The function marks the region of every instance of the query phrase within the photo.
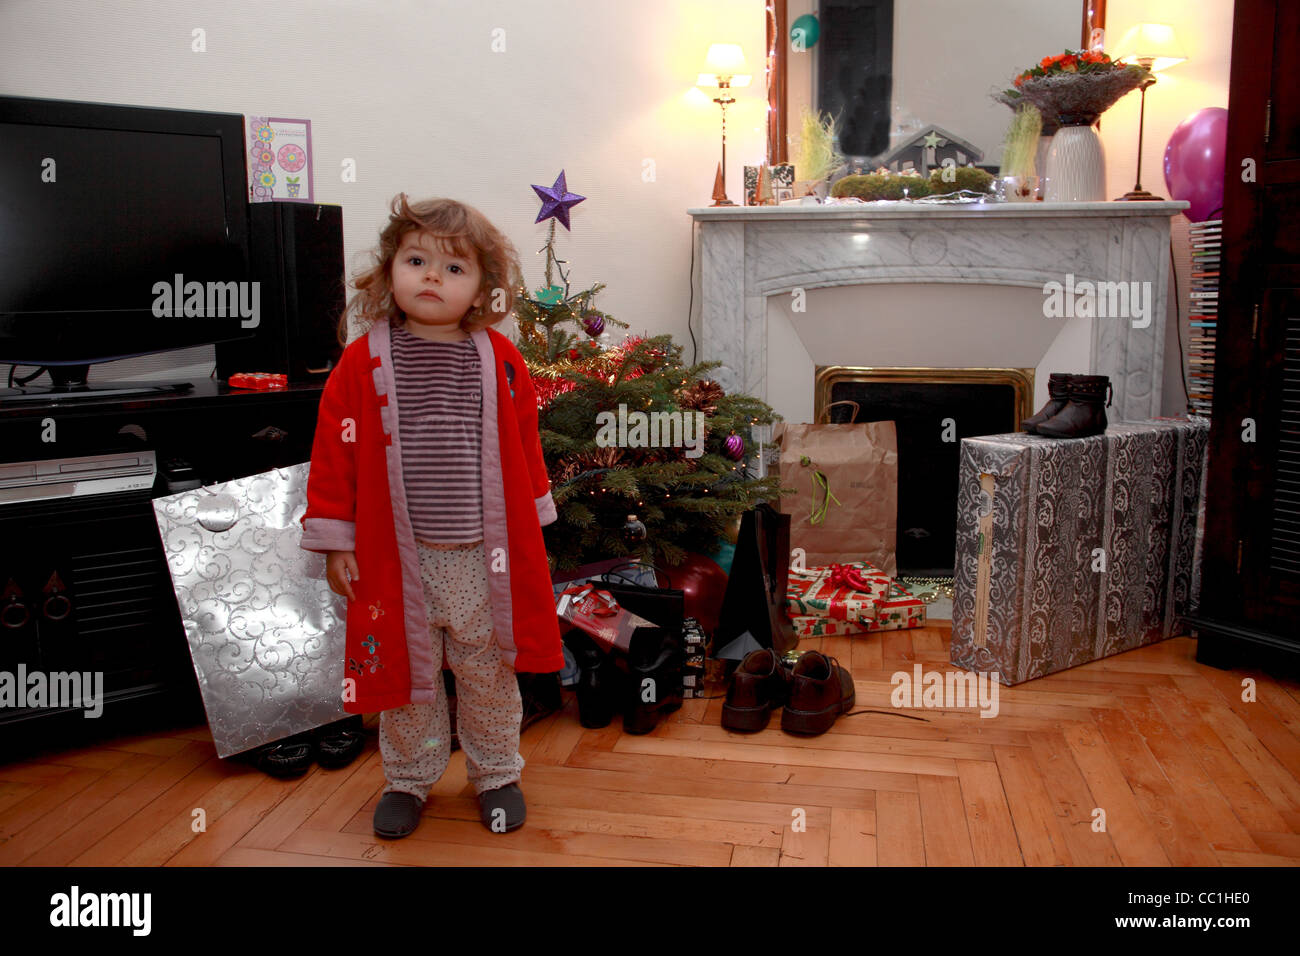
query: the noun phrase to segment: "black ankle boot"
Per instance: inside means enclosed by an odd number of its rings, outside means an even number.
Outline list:
[[[1050,373],[1048,382],[1049,400],[1047,404],[1034,415],[1021,421],[1021,428],[1028,433],[1033,434],[1037,433],[1037,426],[1059,414],[1068,402],[1070,382],[1076,377],[1072,374],[1064,373]]]
[[[1037,426],[1037,434],[1047,437],[1060,438],[1081,438],[1102,434],[1108,425],[1104,408],[1110,405],[1113,392],[1108,376],[1076,375],[1070,384],[1069,401],[1059,414]]]
[[[653,730],[662,716],[680,708],[682,703],[682,673],[684,654],[680,638],[667,629],[657,628],[640,628],[634,633],[629,653],[629,673],[625,691],[624,732],[635,735],[646,734]]]

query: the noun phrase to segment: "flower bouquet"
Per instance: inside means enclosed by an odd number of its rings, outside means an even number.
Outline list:
[[[1046,122],[1057,122],[1063,125],[1089,125],[1123,96],[1152,78],[1150,71],[1140,66],[1111,60],[1107,54],[1099,51],[1067,51],[1059,55],[1046,57],[1037,65],[1024,71],[1014,79],[1014,89],[1005,90],[997,98],[1008,105],[1015,107],[1027,102],[1038,108]]]
[[[1046,201],[1098,201],[1105,197],[1104,157],[1100,140],[1093,127],[1100,115],[1126,94],[1153,80],[1151,72],[1143,67],[1113,60],[1101,51],[1066,51],[1062,54],[1046,57],[1037,65],[1022,72],[1014,80],[1014,88],[1003,91],[995,97],[1014,109],[1026,103],[1031,104],[1042,114],[1045,126],[1059,124],[1048,155],[1045,194]]]

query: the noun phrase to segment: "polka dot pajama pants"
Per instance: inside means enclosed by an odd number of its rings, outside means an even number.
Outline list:
[[[435,661],[444,658],[455,676],[457,692],[457,733],[466,758],[468,779],[479,793],[519,781],[524,762],[518,751],[523,704],[513,668],[504,662],[494,636],[484,548],[482,541],[470,545],[432,547],[417,543]],[[440,677],[435,682],[437,697],[432,704],[410,704],[380,713],[380,749],[387,786],[385,792],[402,791],[424,799],[448,766],[451,751],[448,703]]]

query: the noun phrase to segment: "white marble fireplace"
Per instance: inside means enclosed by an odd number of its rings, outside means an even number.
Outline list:
[[[1169,266],[1170,218],[1187,206],[1180,202],[944,205],[885,203],[851,206],[728,207],[689,210],[701,226],[702,360],[721,360],[718,383],[764,399],[789,421],[811,421],[814,368],[829,365],[959,368],[1015,367],[1036,369],[1035,407],[1045,401],[1048,371],[1110,375],[1114,388],[1113,421],[1160,415]],[[1078,295],[1062,317],[1045,315],[1046,286],[1053,281],[1064,288],[1090,282],[1102,292],[1085,305]],[[1114,315],[1121,303],[1098,283],[1144,283],[1149,309],[1142,315],[1131,301],[1126,314]]]

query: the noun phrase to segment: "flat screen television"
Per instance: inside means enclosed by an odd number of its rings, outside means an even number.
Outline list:
[[[248,210],[243,122],[241,115],[0,96],[0,368],[11,380],[0,380],[0,401],[58,395],[150,390],[147,383],[86,385],[87,370],[91,364],[253,336],[261,318],[258,291],[249,280]],[[14,365],[43,367],[52,385],[14,387]],[[38,377],[29,368],[20,382]]]

